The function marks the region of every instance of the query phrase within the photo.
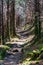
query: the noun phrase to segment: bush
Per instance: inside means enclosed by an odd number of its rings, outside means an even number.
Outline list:
[[[35,50],[33,50],[32,54],[31,52],[32,56],[31,54],[31,60],[36,60],[43,59],[43,49],[42,47],[39,51],[39,49]]]
[[[39,58],[40,52],[39,50],[33,50],[32,54],[33,53],[32,59],[31,57],[32,60],[36,60],[37,58],[38,56]]]
[[[6,50],[9,50],[9,47],[7,46],[1,46],[0,49],[0,60],[4,59],[4,58],[6,54]]]

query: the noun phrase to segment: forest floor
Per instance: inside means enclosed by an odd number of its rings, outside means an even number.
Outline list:
[[[7,44],[16,44],[14,43],[22,45],[28,42],[29,41],[31,41],[34,36],[35,35],[31,35],[28,37],[18,39],[20,38],[10,38],[12,39],[8,42],[5,43]]]
[[[32,35],[28,38],[24,38],[26,39],[21,38],[21,39],[16,38],[12,38],[11,41],[6,43],[7,44],[12,44],[12,46],[10,50],[6,52],[8,53],[7,54],[5,58],[3,59],[5,60],[0,60],[0,65],[39,65],[43,65],[43,60],[38,61],[38,63],[36,64],[37,61],[30,61],[29,62],[30,58],[25,58],[25,60],[23,60],[23,53],[21,52],[21,48],[22,49],[20,45],[24,44],[29,41],[35,36],[33,35]],[[33,47],[31,49],[35,48],[37,45],[34,46],[33,44]],[[27,49],[28,49],[28,48],[27,47]],[[27,51],[26,50],[26,52],[27,52]]]
[[[21,59],[22,59],[22,53],[20,52],[16,52],[15,54],[11,54],[6,56],[2,63],[0,63],[0,65],[21,65],[19,64]]]

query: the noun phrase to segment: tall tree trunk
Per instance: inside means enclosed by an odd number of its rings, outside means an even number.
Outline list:
[[[0,14],[0,45],[1,43],[1,12]]]
[[[7,32],[6,36],[9,41],[10,39],[10,26],[9,23],[10,25],[9,18],[9,0],[7,0]]]
[[[13,17],[12,16],[13,24],[13,36],[17,35],[16,34],[15,29],[15,0],[13,0],[12,3],[12,9],[13,7],[12,15]]]
[[[12,38],[12,8],[10,11],[10,34]]]
[[[11,12],[10,23],[10,29],[12,33],[13,38],[15,35],[16,37],[15,25],[15,0],[12,0],[11,3]]]
[[[41,37],[41,26],[40,15],[40,5],[39,0],[34,0],[35,4],[35,34],[39,40]]]
[[[4,45],[5,44],[4,33],[4,26],[3,15],[3,0],[1,0],[2,4],[2,44]]]

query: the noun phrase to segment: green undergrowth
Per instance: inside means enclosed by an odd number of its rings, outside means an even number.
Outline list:
[[[12,48],[12,44],[10,43],[6,44],[8,47]]]
[[[36,44],[31,47],[26,49],[24,49],[24,56],[26,57],[30,57],[32,61],[33,60],[43,59],[43,44]],[[36,47],[35,49],[35,45],[37,45]],[[42,55],[42,59],[41,57]],[[33,48],[32,49],[32,47],[33,47]]]
[[[41,49],[39,50],[40,49],[34,50],[30,53],[31,57],[31,60],[36,60],[43,59],[43,47],[41,51]]]
[[[4,45],[0,47],[0,60],[3,60],[6,55],[6,51],[10,49],[11,48],[5,45]]]
[[[41,42],[37,42],[32,45],[30,45],[24,48],[23,53],[24,51],[23,58],[23,64],[25,62],[25,63],[29,63],[30,62],[31,64],[31,61],[36,61],[43,60],[43,39],[42,37]],[[28,59],[30,60],[25,60]],[[24,64],[25,65],[27,64]]]

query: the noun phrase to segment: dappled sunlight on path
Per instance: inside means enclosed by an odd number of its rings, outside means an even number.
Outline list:
[[[10,42],[6,42],[6,44],[10,44],[8,43],[12,44],[16,44],[20,45],[18,44],[22,45],[26,43],[31,41],[34,37],[36,35],[31,35],[28,37],[19,39],[17,38],[11,38],[11,41]]]

